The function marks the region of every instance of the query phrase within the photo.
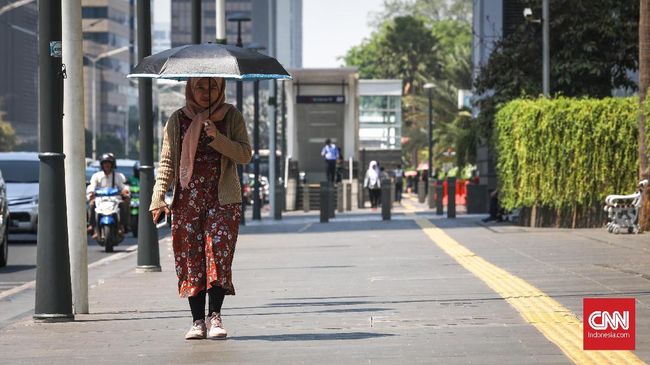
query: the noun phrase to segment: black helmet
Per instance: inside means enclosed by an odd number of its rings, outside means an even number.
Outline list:
[[[140,164],[137,160],[133,166],[133,176],[139,179],[139,172]]]
[[[103,153],[100,159],[100,165],[105,162],[111,162],[112,168],[115,169],[116,167],[116,160],[113,154],[111,153]]]

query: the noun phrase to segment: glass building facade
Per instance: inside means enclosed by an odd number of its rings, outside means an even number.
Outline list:
[[[401,129],[402,125],[401,112],[402,80],[359,80],[359,149],[401,149]]]

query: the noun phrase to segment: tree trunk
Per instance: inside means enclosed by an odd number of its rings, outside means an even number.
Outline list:
[[[646,124],[644,108],[644,103],[650,82],[650,0],[640,0],[639,37],[639,100],[638,135],[639,157],[639,175],[641,179],[646,179],[650,178],[650,172],[648,169],[648,150],[646,132]],[[650,231],[650,189],[646,189],[644,196],[639,222],[641,231]]]

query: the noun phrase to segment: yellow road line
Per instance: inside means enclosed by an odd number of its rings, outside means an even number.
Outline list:
[[[583,351],[583,325],[579,318],[568,309],[531,284],[485,260],[453,239],[428,220],[424,219],[416,219],[415,221],[433,242],[462,266],[484,282],[516,309],[525,320],[539,331],[549,340],[561,349],[566,356],[576,364],[646,364],[631,351]],[[413,215],[415,208],[408,202],[405,206],[407,215]]]

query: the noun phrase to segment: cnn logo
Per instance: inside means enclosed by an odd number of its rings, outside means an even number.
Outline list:
[[[587,350],[635,350],[635,298],[584,298],[583,303],[583,348]]]
[[[609,312],[603,311],[594,311],[589,317],[588,322],[590,327],[595,330],[604,330],[608,329],[617,330],[619,326],[625,330],[629,330],[629,311],[625,311],[621,314],[620,312],[616,311],[610,314]]]

